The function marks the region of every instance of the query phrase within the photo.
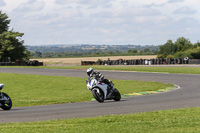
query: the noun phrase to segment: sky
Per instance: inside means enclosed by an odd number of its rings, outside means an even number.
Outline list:
[[[95,44],[99,45],[103,44],[110,45],[125,45],[129,44],[134,45],[164,45],[169,39],[175,41],[180,37],[184,37],[188,39],[194,44],[200,40],[199,32],[200,34],[200,7],[199,9],[200,1],[198,0],[0,0],[0,10],[8,15],[11,21],[10,28],[18,32],[24,33],[23,39],[26,45],[33,45],[31,46],[40,45],[63,44]]]

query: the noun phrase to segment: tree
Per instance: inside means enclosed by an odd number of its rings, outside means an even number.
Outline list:
[[[180,39],[179,37],[175,43],[175,45],[177,48],[176,52],[186,51],[187,50],[193,48],[193,44],[187,39],[183,37],[180,37]]]
[[[173,40],[168,40],[167,43],[163,44],[165,45],[160,46],[160,48],[158,53],[159,54],[157,55],[162,54],[162,56],[166,57],[171,54],[172,55],[176,52],[176,48],[173,42],[171,41]]]
[[[1,60],[5,57],[9,57],[13,60],[20,59],[27,59],[28,55],[29,52],[27,51],[25,46],[23,45],[24,41],[20,38],[25,34],[21,33],[12,31],[14,30],[9,30],[9,27],[10,21],[5,13],[2,13],[0,10],[0,60]]]
[[[198,42],[194,44],[194,48],[200,47],[200,42],[198,40]]]
[[[149,48],[145,48],[143,51],[146,53],[150,52],[150,49]]]
[[[135,49],[130,49],[129,48],[128,53],[137,53],[137,50]]]
[[[187,52],[189,56],[188,57],[195,59],[200,59],[200,47],[198,47],[194,49],[190,49],[185,52]]]
[[[10,20],[9,20],[7,15],[4,13],[3,14],[0,10],[0,34],[1,34],[6,31],[8,30],[9,26],[8,26],[10,22]]]

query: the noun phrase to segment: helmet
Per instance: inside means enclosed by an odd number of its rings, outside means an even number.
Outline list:
[[[92,69],[91,67],[87,69],[87,73],[89,77],[94,71],[93,68]]]

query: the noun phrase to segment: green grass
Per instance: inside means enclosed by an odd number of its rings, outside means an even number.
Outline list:
[[[183,109],[173,110],[161,111],[141,113],[134,114],[118,115],[113,115],[105,116],[90,118],[82,118],[62,120],[57,120],[38,122],[16,123],[0,124],[0,133],[23,133],[27,132],[32,133],[62,133],[101,133],[195,133],[200,132],[200,108],[191,108],[189,109]]]
[[[157,67],[141,66],[91,66],[92,67],[96,70],[111,70],[124,71],[128,71],[145,72],[152,72],[165,73],[169,73],[186,74],[200,74],[200,68],[198,67]],[[57,69],[76,69],[87,70],[90,66],[52,66],[54,67],[48,66],[32,67],[26,67],[22,66],[24,67],[18,67],[21,68],[40,68]]]
[[[0,81],[6,85],[4,89],[3,88],[3,92],[5,92],[12,98],[14,107],[28,106],[43,105],[63,103],[81,102],[86,101],[91,101],[92,96],[93,97],[91,92],[87,89],[85,82],[86,78],[65,77],[59,76],[32,75],[26,74],[0,73]],[[113,84],[114,83],[116,88],[123,94],[146,91],[151,91],[168,88],[174,86],[171,84],[166,84],[154,82],[134,81],[117,80],[113,80]]]
[[[153,72],[166,73],[170,73],[187,74],[200,74],[200,68],[196,67],[155,67],[139,66],[140,67],[136,66],[93,66],[91,67],[95,69],[96,70],[107,70],[128,71],[146,72]],[[58,67],[43,67],[45,68],[49,68],[66,69],[83,69],[85,70],[90,67],[88,66],[62,66]]]

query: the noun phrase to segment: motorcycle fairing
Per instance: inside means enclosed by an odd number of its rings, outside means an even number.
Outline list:
[[[4,84],[0,84],[0,90],[4,88],[3,87],[6,85]]]

